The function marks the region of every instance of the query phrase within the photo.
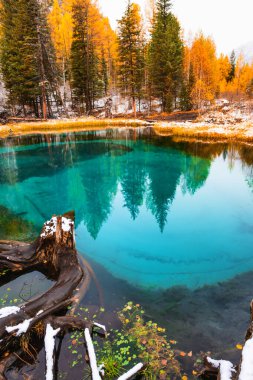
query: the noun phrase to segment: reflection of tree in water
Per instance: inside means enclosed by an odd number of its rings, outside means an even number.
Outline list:
[[[97,165],[95,169],[89,165],[89,163],[84,164],[80,170],[80,174],[82,185],[78,190],[80,189],[79,199],[82,199],[82,204],[80,208],[77,212],[77,218],[84,222],[91,236],[92,236],[95,240],[103,224],[111,213],[112,203],[117,191],[117,168],[116,161],[114,164],[114,160],[112,157],[109,159],[97,160]]]
[[[186,156],[185,161],[185,166],[183,169],[183,173],[182,190],[184,194],[188,192],[193,195],[197,190],[204,186],[205,182],[208,177],[211,164],[211,161],[207,159],[203,159],[196,156]]]
[[[12,139],[5,139],[4,142],[5,153],[1,155],[0,156],[0,183],[2,182],[6,182],[13,185],[18,181],[18,170],[16,158],[16,153],[12,143]]]
[[[167,218],[170,207],[173,202],[182,171],[184,160],[184,155],[176,151],[169,150],[167,151],[163,151],[159,156],[162,162],[158,162],[155,166],[151,154],[150,161],[147,166],[148,177],[149,179],[149,184],[147,196],[147,206],[155,217],[159,226],[161,231],[163,231],[167,221]]]
[[[0,156],[2,163],[0,167],[1,181],[10,191],[11,197],[6,195],[0,187],[1,203],[18,212],[26,211],[28,220],[33,220],[32,215],[41,214],[37,224],[40,225],[42,217],[72,209],[76,211],[77,224],[84,223],[92,237],[96,238],[103,224],[108,219],[119,184],[124,198],[124,205],[129,211],[132,219],[137,219],[141,207],[144,203],[156,219],[161,231],[163,231],[178,187],[181,183],[183,193],[187,192],[192,195],[203,186],[209,174],[212,159],[222,155],[227,161],[230,156],[234,159],[240,158],[250,166],[253,162],[253,155],[252,150],[241,146],[232,149],[228,144],[212,144],[180,142],[175,144],[171,139],[161,138],[152,138],[149,134],[145,140],[139,131],[135,142],[130,133],[116,132],[111,132],[85,134],[85,135],[74,134],[43,137],[31,137],[32,141],[41,145],[30,150],[25,150],[18,152],[11,148],[10,157],[8,152]],[[249,186],[253,187],[252,174],[248,170]],[[31,141],[26,137],[26,145]],[[18,178],[17,186],[12,186]]]
[[[23,240],[28,241],[32,240],[36,237],[36,233],[34,228],[32,224],[24,220],[21,215],[16,215],[6,208],[0,205],[0,239],[5,240]]]
[[[125,203],[124,207],[125,205],[129,211],[133,220],[135,220],[139,213],[139,209],[142,205],[146,189],[146,171],[145,162],[140,159],[135,160],[131,154],[131,158],[127,159],[124,166],[122,166],[120,176],[120,180]]]

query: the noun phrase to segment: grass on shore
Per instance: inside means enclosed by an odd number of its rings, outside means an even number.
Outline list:
[[[67,120],[69,119],[32,122],[9,123],[0,127],[0,138],[4,138],[12,135],[12,136],[28,134],[35,133],[58,133],[82,131],[91,130],[96,130],[117,127],[139,127],[149,125],[147,122],[141,120],[135,119],[102,119],[84,118],[75,119]]]
[[[253,123],[244,123],[233,125],[214,125],[198,123],[157,123],[154,125],[154,129],[157,135],[162,136],[170,136],[179,137],[187,139],[201,139],[205,140],[222,141],[231,141],[248,142],[253,143]]]
[[[47,134],[54,133],[63,133],[83,131],[87,131],[123,127],[140,127],[149,125],[151,124],[143,120],[122,118],[118,119],[101,119],[89,118],[70,119],[30,122],[11,123],[1,126],[0,127],[0,138],[4,138],[10,136],[14,136],[39,133]],[[208,124],[192,122],[181,123],[171,122],[157,122],[154,126],[154,130],[158,136],[171,136],[186,139],[198,139],[214,141],[233,141],[253,143],[253,123],[241,123],[233,125],[224,125]]]

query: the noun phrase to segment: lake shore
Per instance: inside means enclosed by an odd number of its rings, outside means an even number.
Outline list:
[[[125,119],[121,118],[109,119],[98,119],[90,117],[84,117],[82,118],[66,119],[62,119],[43,121],[22,122],[10,123],[0,126],[0,138],[6,138],[6,137],[23,135],[32,134],[37,134],[44,133],[42,134],[61,133],[89,131],[103,129],[123,127],[136,127],[149,126],[151,123],[144,120],[134,119]]]
[[[160,136],[171,136],[177,138],[191,140],[229,141],[248,143],[253,143],[253,122],[244,122],[232,124],[210,124],[203,122],[194,122],[190,121],[182,122],[176,122],[154,121],[138,119],[127,119],[123,118],[107,119],[98,119],[90,117],[83,117],[85,118],[66,119],[43,121],[10,123],[0,126],[0,138],[4,138],[14,136],[33,134],[41,134],[62,133],[88,131],[125,127],[139,127],[152,126],[156,134]]]
[[[208,124],[201,122],[197,122],[173,123],[159,122],[154,124],[154,128],[155,132],[160,136],[171,136],[189,140],[195,139],[200,140],[229,141],[251,143],[253,142],[253,122],[247,122],[232,124]]]

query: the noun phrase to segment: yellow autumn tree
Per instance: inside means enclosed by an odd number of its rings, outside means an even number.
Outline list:
[[[202,108],[205,102],[211,102],[213,101],[218,90],[218,67],[216,53],[216,49],[215,45],[213,41],[210,37],[206,37],[201,33],[195,37],[192,44],[190,54],[190,62],[192,66],[193,70],[195,81],[192,91],[192,100],[196,108]]]
[[[54,44],[56,55],[57,62],[61,76],[63,85],[64,100],[66,100],[66,84],[68,77],[71,47],[73,35],[72,8],[72,0],[62,0],[61,5],[58,0],[54,0],[52,8],[50,14],[49,12],[48,20],[51,31],[52,40]]]
[[[105,18],[101,13],[97,1],[93,0],[87,0],[87,4],[89,11],[88,21],[89,25],[89,38],[94,46],[96,55],[99,59],[101,68],[101,74],[104,78],[104,82],[107,83],[105,90],[105,94],[109,87],[113,86],[115,79],[115,66],[117,47],[117,41],[115,32],[111,28],[108,18]],[[50,12],[48,18],[49,25],[51,29],[51,33],[56,53],[57,61],[63,84],[65,95],[66,87],[66,82],[70,80],[70,60],[71,48],[73,40],[73,14],[72,9],[74,1],[80,3],[84,0],[53,0],[53,4]]]
[[[218,67],[218,73],[219,77],[218,78],[219,94],[223,94],[227,91],[228,79],[231,68],[229,57],[227,55],[221,54],[218,59],[217,61]]]

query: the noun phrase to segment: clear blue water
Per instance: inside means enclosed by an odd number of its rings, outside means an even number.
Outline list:
[[[76,210],[77,249],[87,257],[100,264],[115,277],[138,287],[148,289],[169,288],[175,285],[182,285],[195,289],[207,284],[213,284],[230,279],[238,274],[253,270],[252,248],[253,244],[253,159],[252,148],[229,146],[224,144],[176,143],[169,138],[155,136],[151,129],[125,129],[62,135],[32,136],[2,140],[0,144],[0,209],[8,211],[14,220],[21,217],[25,225],[22,236],[38,233],[44,221],[54,214],[60,214],[70,210]],[[0,217],[0,239],[4,237],[4,227]]]

